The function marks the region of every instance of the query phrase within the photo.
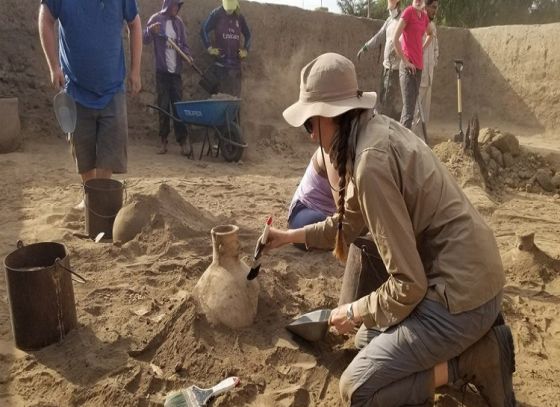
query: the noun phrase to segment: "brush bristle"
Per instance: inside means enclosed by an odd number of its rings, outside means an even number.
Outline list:
[[[181,391],[177,391],[168,395],[165,400],[164,407],[188,407],[187,401],[184,395]]]

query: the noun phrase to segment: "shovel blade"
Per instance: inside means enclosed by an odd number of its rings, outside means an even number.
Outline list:
[[[62,91],[54,96],[53,100],[53,104],[56,118],[60,126],[64,133],[73,133],[75,129],[76,125],[77,117],[77,111],[76,104],[74,100],[69,94],[64,91]]]
[[[285,327],[286,329],[298,336],[309,341],[318,341],[323,339],[327,332],[329,327],[328,323],[331,311],[330,309],[321,309],[301,315]]]

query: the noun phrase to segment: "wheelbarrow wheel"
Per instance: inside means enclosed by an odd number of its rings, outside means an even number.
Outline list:
[[[225,141],[227,140],[220,139],[219,145],[222,156],[227,162],[236,162],[240,160],[242,156],[243,152],[243,148]],[[228,126],[221,127],[219,130],[224,138],[232,141],[239,144],[244,144],[242,136],[240,127],[235,122],[230,122],[229,127],[229,133],[228,130]]]

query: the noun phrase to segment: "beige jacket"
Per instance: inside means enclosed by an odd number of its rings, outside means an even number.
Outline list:
[[[346,211],[343,229],[347,242],[352,242],[366,226],[372,234],[389,274],[388,280],[373,293],[357,301],[357,312],[368,328],[385,329],[405,319],[425,296],[439,301],[447,307],[452,314],[474,309],[496,296],[505,285],[505,277],[498,248],[492,231],[472,205],[454,179],[422,140],[396,122],[382,115],[372,116],[372,111],[364,113],[356,147],[356,156],[352,182],[348,187],[346,198]],[[333,247],[337,228],[337,215],[319,223],[305,227],[306,243],[309,247],[327,248]]]

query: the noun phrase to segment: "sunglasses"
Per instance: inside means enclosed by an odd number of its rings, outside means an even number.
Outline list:
[[[310,118],[306,120],[303,125],[306,131],[310,134],[314,133],[313,132],[313,127],[312,123],[311,118]]]

